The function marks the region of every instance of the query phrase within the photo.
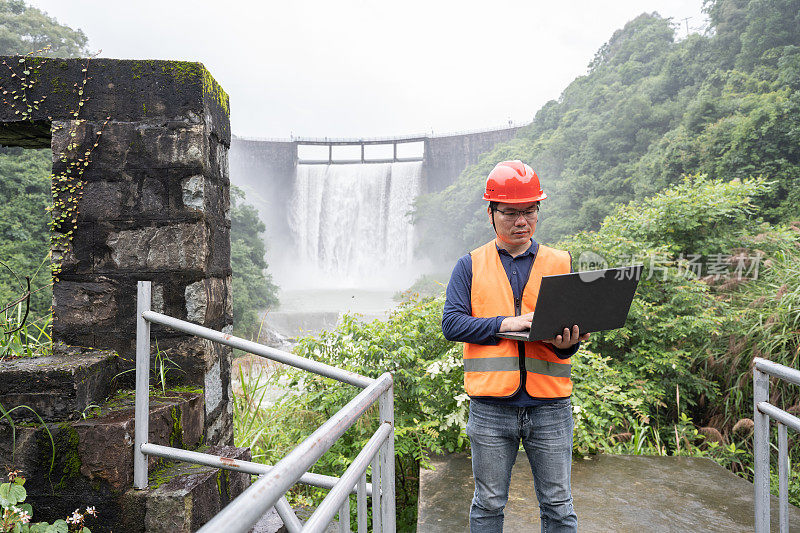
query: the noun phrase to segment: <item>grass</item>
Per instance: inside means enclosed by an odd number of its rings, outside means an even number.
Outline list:
[[[800,363],[800,266],[798,262],[800,254],[795,251],[782,251],[766,261],[770,263],[762,267],[758,279],[742,284],[730,293],[731,311],[722,329],[727,334],[719,338],[711,356],[704,361],[707,371],[722,384],[725,391],[723,409],[727,424],[732,426],[738,419],[738,414],[752,412],[752,357],[761,357],[792,368],[797,368]],[[798,409],[800,405],[800,388],[785,382],[773,380],[770,390],[770,402],[786,409]]]
[[[284,424],[291,423],[290,419],[274,409],[265,408],[265,403],[269,398],[270,392],[281,386],[279,382],[281,371],[276,368],[270,371],[253,372],[253,365],[236,364],[237,358],[234,362],[234,374],[239,376],[239,388],[235,390],[233,397],[234,435],[236,446],[251,448],[252,461],[261,462],[275,459],[277,451],[283,449],[281,430]]]
[[[3,334],[0,340],[0,361],[21,357],[38,357],[52,354],[52,317],[49,315],[31,320],[23,310],[24,302],[18,302],[16,305],[0,314],[0,328]]]

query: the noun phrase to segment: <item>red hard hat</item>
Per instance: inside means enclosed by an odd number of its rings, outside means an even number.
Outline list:
[[[518,160],[499,162],[489,174],[486,181],[486,189],[483,199],[503,203],[523,203],[544,200],[547,196],[541,188],[539,178],[530,166]]]

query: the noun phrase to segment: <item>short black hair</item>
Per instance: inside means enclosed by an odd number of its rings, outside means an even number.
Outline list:
[[[499,203],[500,202],[494,201],[490,201],[489,203],[489,207],[491,211],[497,211]],[[538,208],[540,204],[540,201],[536,201],[535,204]]]

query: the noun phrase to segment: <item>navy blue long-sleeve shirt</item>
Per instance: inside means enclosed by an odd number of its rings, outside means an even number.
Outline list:
[[[471,302],[472,264],[471,254],[467,254],[459,259],[454,268],[446,292],[446,299],[443,312],[442,327],[444,335],[448,340],[495,346],[500,340],[496,335],[505,316],[489,317],[472,317]],[[523,253],[513,258],[506,250],[498,248],[499,257],[509,280],[514,298],[521,298],[532,268],[539,246],[532,238],[532,245]],[[482,398],[475,401],[522,407],[538,405],[552,401],[532,398],[522,387],[515,395],[509,398]],[[578,351],[579,343],[566,350],[554,348],[557,356],[566,359]]]

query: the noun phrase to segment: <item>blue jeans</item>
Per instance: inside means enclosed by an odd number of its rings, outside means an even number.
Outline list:
[[[577,532],[577,517],[573,509],[570,481],[571,473],[573,419],[570,399],[532,407],[511,407],[472,401],[470,405],[467,433],[471,441],[473,474],[475,482],[475,491],[470,510],[470,532],[475,533],[501,533],[503,528],[504,508],[507,502],[512,469],[518,454],[520,440],[525,450],[532,470],[535,491],[539,502],[542,533]]]

